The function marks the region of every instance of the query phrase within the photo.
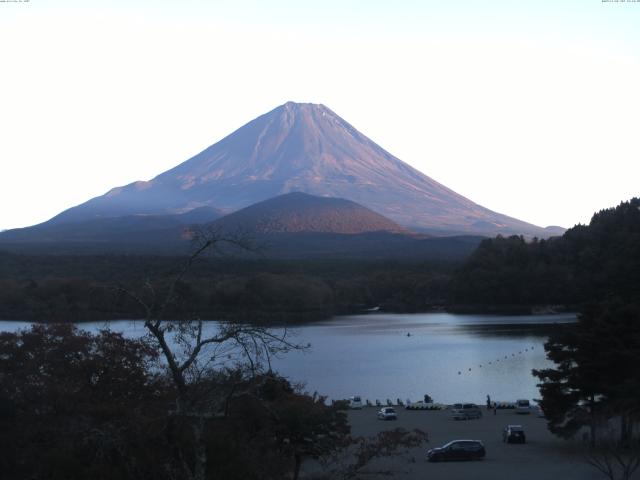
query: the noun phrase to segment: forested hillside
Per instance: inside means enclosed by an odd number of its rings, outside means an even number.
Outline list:
[[[253,260],[205,258],[190,269],[189,275],[178,284],[177,301],[167,315],[188,313],[201,318],[235,318],[252,321],[307,321],[326,317],[338,313],[358,313],[377,306],[394,311],[423,311],[443,305],[448,281],[455,264],[444,262],[380,261],[315,261]],[[134,289],[148,282],[158,293],[168,286],[169,279],[184,262],[184,258],[178,257],[127,255],[28,255],[0,253],[0,319],[54,322],[97,320],[120,318],[139,318],[143,313],[137,304],[120,291],[119,287]]]
[[[202,259],[178,286],[180,302],[175,305],[176,312],[188,311],[201,318],[238,318],[255,321],[306,321],[343,313],[357,313],[376,306],[395,312],[424,311],[434,308],[507,311],[529,311],[532,306],[555,305],[578,309],[587,302],[614,296],[622,301],[637,301],[640,289],[640,199],[636,198],[595,214],[589,225],[577,225],[560,237],[543,240],[511,236],[484,240],[467,261],[461,264],[451,261],[327,259],[307,260],[215,258]],[[180,257],[133,255],[70,255],[0,253],[0,319],[40,321],[76,321],[140,317],[138,305],[117,291],[119,286],[131,288],[149,282],[160,292],[166,285],[166,280],[185,260]]]
[[[595,213],[589,225],[577,225],[566,232],[563,236],[544,240],[525,241],[521,236],[505,237],[484,240],[476,251],[453,276],[449,291],[449,303],[461,305],[548,305],[558,304],[578,306],[595,299],[605,299],[613,295],[624,301],[637,300],[640,293],[640,199],[635,198],[618,206]]]

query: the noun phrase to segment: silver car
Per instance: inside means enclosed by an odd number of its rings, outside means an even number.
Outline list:
[[[382,407],[384,408],[380,409],[377,415],[378,419],[383,420],[395,420],[397,419],[397,415],[395,409],[391,407]]]

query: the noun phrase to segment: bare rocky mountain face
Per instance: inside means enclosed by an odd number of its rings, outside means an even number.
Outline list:
[[[509,234],[544,237],[558,233],[489,210],[452,191],[390,154],[323,105],[289,102],[257,118],[192,158],[148,181],[140,181],[113,189],[106,194],[63,212],[46,223],[53,224],[129,215],[158,215],[183,213],[195,208],[207,206],[229,213],[258,202],[289,192],[302,192],[318,196],[342,198],[356,202],[406,227],[439,235],[462,234],[486,235]]]

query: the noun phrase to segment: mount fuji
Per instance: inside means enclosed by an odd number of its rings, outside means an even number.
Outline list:
[[[125,217],[129,220],[150,216],[175,216],[205,208],[227,214],[283,194],[299,192],[317,196],[345,199],[359,204],[408,229],[437,236],[456,235],[521,235],[544,237],[562,233],[559,227],[544,228],[489,210],[460,195],[400,160],[376,144],[324,105],[288,102],[255,119],[190,159],[148,181],[138,181],[111,190],[105,194],[64,211],[43,224],[22,230],[22,236],[33,230],[34,235],[39,228],[56,226],[56,232],[83,223]]]

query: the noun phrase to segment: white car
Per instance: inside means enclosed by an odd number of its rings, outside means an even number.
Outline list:
[[[382,407],[384,408],[380,409],[377,415],[378,419],[383,420],[397,420],[397,415],[395,409],[391,407]]]
[[[354,409],[361,409],[363,408],[363,404],[362,400],[360,396],[351,396],[349,400],[349,408]]]

